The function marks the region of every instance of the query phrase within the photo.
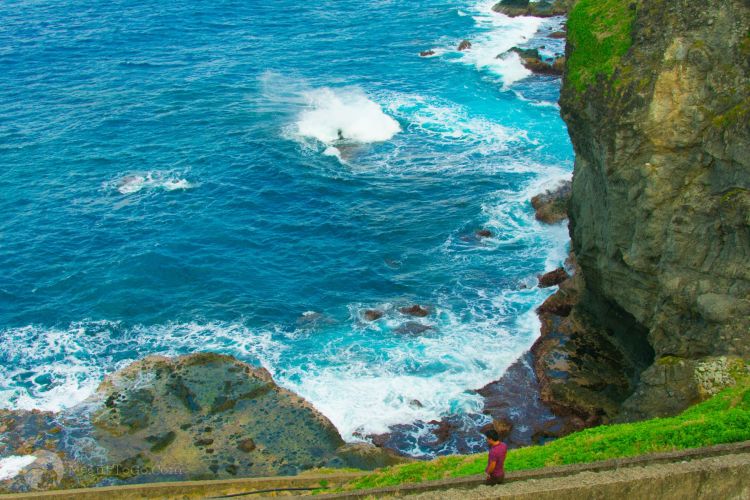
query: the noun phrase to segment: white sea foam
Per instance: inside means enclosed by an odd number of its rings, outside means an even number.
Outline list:
[[[483,117],[473,117],[469,115],[466,109],[454,103],[415,94],[393,94],[388,100],[387,108],[392,114],[409,123],[409,128],[415,128],[426,134],[437,136],[453,142],[457,141],[494,146],[493,153],[507,148],[508,144],[526,139],[525,132],[507,127]]]
[[[195,186],[185,179],[178,176],[170,172],[152,171],[152,172],[128,174],[106,185],[111,186],[117,190],[120,194],[127,195],[137,193],[145,189],[150,190],[162,189],[166,191],[183,190],[191,189]]]
[[[532,38],[539,28],[543,21],[539,18],[522,16],[513,18],[492,11],[492,7],[496,2],[493,0],[480,2],[472,8],[472,16],[481,31],[471,39],[472,45],[471,49],[462,52],[462,56],[459,60],[465,63],[474,65],[477,69],[489,71],[499,76],[505,87],[509,87],[515,82],[528,76],[532,73],[523,66],[519,57],[515,53],[505,54],[508,50],[515,46],[523,44]]]
[[[307,101],[307,108],[300,113],[296,123],[297,133],[302,136],[313,138],[326,144],[331,144],[337,141],[349,141],[359,143],[367,143],[387,141],[401,130],[399,123],[394,119],[383,112],[382,108],[358,88],[334,89],[325,87],[309,91],[304,94]]]
[[[386,432],[391,425],[419,420],[429,421],[448,414],[481,411],[482,398],[472,391],[498,378],[531,344],[538,333],[538,321],[533,314],[526,314],[533,303],[543,300],[548,291],[530,290],[506,292],[500,297],[479,294],[456,313],[447,303],[455,302],[456,296],[437,297],[433,315],[427,318],[405,318],[390,304],[378,304],[373,306],[386,312],[382,320],[363,324],[355,342],[332,341],[318,352],[316,362],[278,373],[281,383],[308,399],[332,421],[346,439],[356,439],[366,435]],[[432,326],[433,330],[414,336],[394,334],[393,330],[407,321]],[[351,309],[355,323],[364,304],[354,304]],[[378,337],[377,345],[368,339]]]
[[[0,481],[11,479],[18,475],[25,467],[34,463],[37,457],[33,455],[12,455],[4,458],[0,458]]]

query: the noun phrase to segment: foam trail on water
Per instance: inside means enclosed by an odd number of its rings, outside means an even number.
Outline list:
[[[191,189],[195,186],[187,180],[169,172],[154,171],[143,173],[134,173],[126,175],[112,182],[106,184],[105,187],[110,187],[117,190],[120,194],[127,195],[134,194],[144,190],[159,190],[170,191]]]
[[[519,16],[514,18],[492,11],[495,1],[484,1],[477,4],[473,9],[473,19],[482,30],[472,41],[472,49],[462,52],[461,61],[472,65],[481,70],[487,70],[501,77],[504,86],[508,87],[517,81],[529,76],[531,72],[525,68],[517,54],[505,52],[515,46],[524,44],[532,38],[544,21],[540,18]]]
[[[382,108],[362,91],[355,88],[341,89],[321,88],[304,93],[309,107],[301,112],[296,123],[297,133],[302,136],[316,139],[328,145],[340,140],[361,143],[367,143],[387,141],[401,130],[399,123],[394,119],[383,112]]]

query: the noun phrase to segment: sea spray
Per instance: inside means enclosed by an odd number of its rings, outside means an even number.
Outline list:
[[[304,93],[309,107],[301,112],[296,123],[297,131],[301,136],[310,137],[327,144],[339,141],[349,141],[359,143],[366,143],[386,141],[390,139],[401,130],[399,123],[384,113],[381,107],[366,96],[364,92],[358,89],[341,89],[321,88]]]

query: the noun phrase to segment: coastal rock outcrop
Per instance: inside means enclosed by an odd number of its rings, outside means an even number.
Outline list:
[[[572,190],[572,183],[569,181],[565,181],[555,188],[535,196],[531,199],[531,203],[535,211],[535,216],[537,220],[546,223],[551,224],[563,221],[568,217],[568,205]]]
[[[572,0],[555,0],[551,2],[547,0],[532,1],[526,0],[502,0],[493,6],[493,10],[511,17],[524,16],[547,17],[562,15],[566,14],[572,3]]]
[[[589,339],[613,345],[612,358],[626,361],[613,385],[590,380],[577,381],[555,396],[561,402],[575,400],[585,391],[591,402],[601,395],[609,399],[598,403],[605,414],[627,419],[674,414],[703,397],[700,368],[734,357],[750,358],[750,106],[750,4],[742,0],[709,3],[690,0],[668,2],[579,0],[569,15],[566,71],[560,104],[576,154],[569,213],[572,244],[585,283],[564,322]],[[591,359],[579,356],[581,369],[597,371],[610,356],[599,346],[591,346],[601,355]],[[549,329],[563,329],[563,320],[549,320]],[[536,351],[554,351],[540,345]],[[732,377],[717,377],[729,384]]]
[[[254,367],[229,356],[212,353],[198,353],[175,358],[149,356],[106,377],[92,397],[63,419],[48,412],[1,411],[0,418],[4,439],[0,449],[4,454],[27,455],[41,451],[52,454],[65,464],[65,476],[45,482],[51,486],[73,487],[112,483],[118,481],[139,482],[169,479],[231,478],[237,476],[291,475],[317,467],[348,467],[373,468],[404,461],[401,457],[370,445],[347,445],[330,421],[301,397],[277,385],[265,369]],[[23,491],[41,486],[37,467],[5,486],[7,491]]]

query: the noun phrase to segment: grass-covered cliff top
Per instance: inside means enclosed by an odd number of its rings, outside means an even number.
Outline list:
[[[578,0],[570,12],[567,25],[568,41],[573,49],[567,62],[567,83],[573,86],[576,90],[581,91],[596,81],[597,74],[611,77],[619,60],[631,46],[631,30],[636,10],[630,8],[631,2],[624,0]]]
[[[634,456],[651,453],[685,449],[750,440],[750,376],[741,375],[735,386],[726,389],[710,399],[694,406],[675,417],[654,419],[641,422],[596,427],[572,434],[542,446],[534,446],[511,450],[506,461],[506,470],[510,471],[579,463]],[[478,474],[482,473],[486,465],[486,454],[442,457],[431,461],[413,463],[386,468],[355,480],[345,486],[346,490],[372,488]]]

